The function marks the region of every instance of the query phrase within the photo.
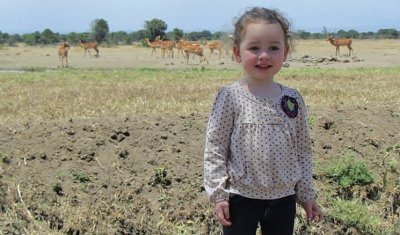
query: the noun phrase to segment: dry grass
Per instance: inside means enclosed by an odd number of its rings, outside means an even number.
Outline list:
[[[240,78],[241,71],[235,70],[164,70],[150,69],[93,71],[89,70],[68,70],[29,72],[9,72],[0,74],[0,122],[11,120],[54,119],[80,117],[123,116],[139,114],[156,114],[175,113],[179,114],[202,113],[208,113],[214,94],[222,85],[230,83]],[[390,103],[400,104],[400,92],[397,88],[399,68],[340,69],[309,69],[286,69],[281,72],[277,81],[300,90],[309,106],[366,105],[378,105]]]
[[[205,73],[197,71],[177,71],[147,70],[142,70],[79,71],[69,70],[48,72],[14,73],[0,74],[1,86],[1,120],[18,119],[53,119],[73,117],[84,117],[144,114],[167,113],[171,112],[184,113],[199,112],[207,109],[209,101],[208,97],[213,93],[216,88],[228,78],[235,77],[238,71],[209,71]]]
[[[325,106],[348,105],[376,105],[400,103],[399,91],[395,88],[398,81],[398,76],[399,68],[362,68],[358,69],[308,69],[290,70],[284,71],[279,80],[283,83],[295,88],[299,89],[304,96],[307,104],[311,106]]]

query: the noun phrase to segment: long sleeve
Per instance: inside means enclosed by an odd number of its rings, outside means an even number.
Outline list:
[[[204,157],[204,185],[210,202],[216,202],[229,199],[229,194],[226,187],[229,179],[227,168],[227,163],[230,153],[230,137],[232,132],[234,119],[234,110],[232,100],[228,97],[230,96],[228,88],[224,87],[218,93],[215,99],[209,121],[207,130]]]
[[[300,201],[305,201],[310,199],[315,198],[316,191],[313,186],[312,170],[313,168],[311,143],[309,127],[307,121],[307,115],[306,106],[303,99],[299,93],[299,115],[296,120],[297,142],[297,147],[298,157],[299,163],[301,168],[302,176],[296,186],[296,192],[297,196]]]

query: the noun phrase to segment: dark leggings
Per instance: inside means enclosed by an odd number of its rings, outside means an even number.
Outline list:
[[[266,200],[252,199],[231,193],[229,201],[230,219],[233,225],[224,227],[223,228],[224,235],[255,235],[259,223],[261,227],[262,235],[293,235],[295,215],[296,213],[296,208],[295,195],[288,196],[283,198],[272,200]]]

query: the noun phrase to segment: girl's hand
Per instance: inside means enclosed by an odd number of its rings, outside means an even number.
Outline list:
[[[229,202],[227,201],[220,201],[215,204],[215,211],[214,209],[215,216],[219,222],[221,224],[224,226],[229,226],[232,224],[230,220],[229,209]]]
[[[321,222],[323,219],[323,214],[320,208],[317,203],[314,199],[311,199],[304,202],[300,203],[304,210],[305,210],[307,217],[308,220],[315,220],[319,222]]]

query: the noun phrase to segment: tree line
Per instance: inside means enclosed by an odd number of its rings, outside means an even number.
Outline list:
[[[143,43],[144,39],[148,38],[152,41],[158,36],[165,40],[177,40],[184,37],[192,41],[210,40],[227,38],[228,33],[220,31],[218,32],[211,32],[207,30],[190,32],[186,33],[181,29],[175,28],[171,31],[167,31],[168,26],[162,19],[153,19],[145,22],[143,29],[129,33],[124,31],[110,32],[108,22],[103,19],[94,19],[90,25],[91,31],[78,33],[76,32],[71,32],[67,34],[61,34],[50,29],[45,29],[41,32],[37,31],[25,34],[11,34],[0,32],[0,45],[16,46],[19,43],[24,43],[31,46],[52,45],[59,43],[61,41],[66,41],[72,44],[78,44],[79,40],[88,41],[95,41],[102,44],[110,45],[129,45],[135,42]],[[294,38],[301,39],[323,39],[330,35],[339,38],[366,39],[400,39],[400,31],[393,29],[380,29],[376,32],[359,32],[355,30],[339,30],[336,32],[330,32],[324,27],[321,33],[313,33],[302,30],[294,31]]]

